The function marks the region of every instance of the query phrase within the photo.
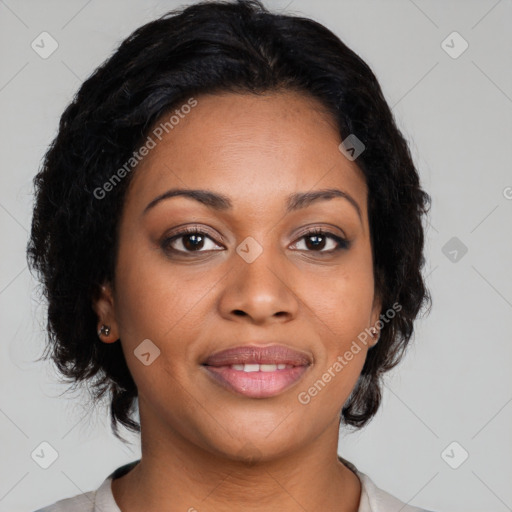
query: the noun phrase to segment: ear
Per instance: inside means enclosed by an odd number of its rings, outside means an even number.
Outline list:
[[[113,343],[119,339],[119,331],[115,313],[113,294],[111,284],[105,284],[100,286],[100,290],[96,299],[93,300],[92,306],[97,315],[98,319],[97,330],[100,340],[105,343]],[[107,326],[111,329],[108,334],[101,333],[100,329],[103,325]]]

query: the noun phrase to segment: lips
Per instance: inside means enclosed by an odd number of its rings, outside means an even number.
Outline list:
[[[238,364],[284,364],[294,366],[305,366],[311,364],[311,358],[307,354],[296,351],[282,345],[274,345],[265,347],[250,345],[246,345],[224,350],[216,353],[208,357],[203,364],[209,366],[217,367]]]
[[[206,371],[207,375],[212,378],[214,382],[222,387],[238,394],[253,398],[268,398],[282,393],[300,380],[312,363],[312,358],[307,354],[294,350],[282,345],[274,345],[265,347],[250,345],[246,345],[221,351],[210,356],[205,360],[202,366]]]

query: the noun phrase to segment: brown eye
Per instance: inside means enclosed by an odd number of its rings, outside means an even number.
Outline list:
[[[299,241],[305,240],[305,249],[298,248],[301,250],[305,250],[309,252],[331,253],[343,249],[347,249],[350,245],[348,241],[343,238],[326,231],[319,229],[315,229],[302,235]],[[298,245],[298,241],[295,245]]]
[[[205,243],[205,237],[201,234],[198,233],[194,234],[188,234],[181,237],[183,242],[181,242],[183,246],[186,250],[193,251],[202,249]]]
[[[202,252],[207,252],[213,250],[218,246],[208,234],[195,228],[187,228],[164,240],[161,245],[164,250],[181,253]]]

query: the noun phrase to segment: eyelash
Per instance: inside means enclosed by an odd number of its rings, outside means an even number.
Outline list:
[[[165,251],[177,254],[185,254],[190,255],[196,253],[202,253],[213,252],[209,250],[187,251],[177,250],[171,247],[170,247],[173,242],[188,235],[194,234],[208,238],[216,243],[208,234],[208,233],[196,227],[188,227],[181,230],[172,236],[164,239],[161,244],[161,246]],[[322,254],[334,254],[341,250],[347,250],[350,246],[350,242],[347,240],[328,231],[318,228],[314,228],[307,231],[299,237],[298,241],[311,236],[321,236],[329,238],[335,241],[339,245],[335,248],[327,251],[323,250],[318,251],[310,250],[305,250],[305,252],[310,252]]]

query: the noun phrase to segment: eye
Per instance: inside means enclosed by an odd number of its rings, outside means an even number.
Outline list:
[[[305,249],[299,248],[299,250],[305,250],[310,252],[333,253],[340,250],[348,248],[350,244],[348,240],[327,231],[325,231],[319,228],[316,228],[303,234],[295,245],[299,244],[304,240]]]
[[[207,252],[213,250],[220,250],[213,248],[217,245],[207,233],[195,227],[188,227],[181,230],[172,236],[164,239],[161,244],[162,248],[167,251],[183,253],[200,252]],[[211,242],[210,247],[208,247],[208,242]]]
[[[220,247],[209,234],[196,227],[186,227],[171,236],[164,239],[161,243],[162,248],[166,251],[176,253],[189,254],[194,252],[199,253],[222,250],[224,248],[216,249],[214,247]],[[333,253],[343,249],[347,249],[350,245],[349,241],[337,235],[319,228],[315,228],[304,233],[296,243],[292,247],[299,245],[304,242],[304,248],[297,249],[309,252],[328,253]]]

